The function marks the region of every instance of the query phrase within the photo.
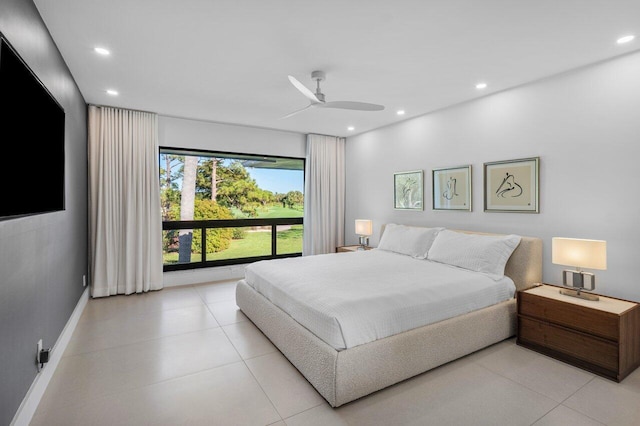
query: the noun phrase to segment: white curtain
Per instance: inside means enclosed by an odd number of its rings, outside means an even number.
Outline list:
[[[321,254],[335,252],[337,246],[343,245],[344,241],[345,178],[345,139],[337,137],[309,134],[307,138],[305,173],[304,220],[303,255]]]
[[[139,293],[162,288],[162,223],[159,192],[158,145],[157,114],[90,105],[88,129],[90,232],[91,292],[92,297],[102,297],[111,295]]]

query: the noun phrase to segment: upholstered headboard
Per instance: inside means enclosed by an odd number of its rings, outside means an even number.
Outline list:
[[[505,275],[513,280],[517,290],[523,290],[529,288],[542,281],[542,239],[537,237],[521,236],[520,244],[516,248],[507,262],[505,268]],[[470,234],[491,235],[505,235],[503,234],[488,233],[465,230],[450,229],[453,231]],[[381,225],[381,237],[384,232],[385,225]]]

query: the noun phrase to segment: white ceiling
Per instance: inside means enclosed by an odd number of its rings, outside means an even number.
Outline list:
[[[627,34],[640,35],[640,0],[322,0],[34,0],[87,102],[150,111],[165,115],[293,131],[344,136],[356,134],[639,49],[640,37],[628,44],[618,45],[616,39]],[[312,108],[287,119],[279,118],[309,103],[287,80],[289,73],[313,90],[310,74],[315,70],[325,70],[328,78],[320,85],[328,101],[346,100],[384,104],[385,111],[369,112]],[[95,46],[107,47],[113,54],[103,58],[92,51]],[[481,92],[474,85],[484,80],[489,86]],[[108,87],[119,91],[117,98],[105,94]],[[403,118],[396,114],[397,109],[407,110]]]

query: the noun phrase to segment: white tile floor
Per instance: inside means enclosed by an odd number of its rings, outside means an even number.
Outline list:
[[[31,425],[289,425],[576,425],[640,425],[640,369],[618,384],[517,346],[513,338],[336,409],[331,408],[314,389],[235,305],[235,281],[169,288],[141,295],[119,296],[89,301],[68,347],[32,421]]]

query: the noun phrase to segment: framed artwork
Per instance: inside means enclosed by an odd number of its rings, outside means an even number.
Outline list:
[[[423,189],[423,172],[421,169],[416,171],[411,171],[394,173],[394,209],[405,210],[423,210],[424,206],[423,200],[424,196]]]
[[[539,213],[539,157],[484,163],[484,212],[506,212]]]
[[[434,169],[432,171],[432,206],[433,210],[454,210],[471,211],[472,207],[471,202],[471,165],[457,167]]]

